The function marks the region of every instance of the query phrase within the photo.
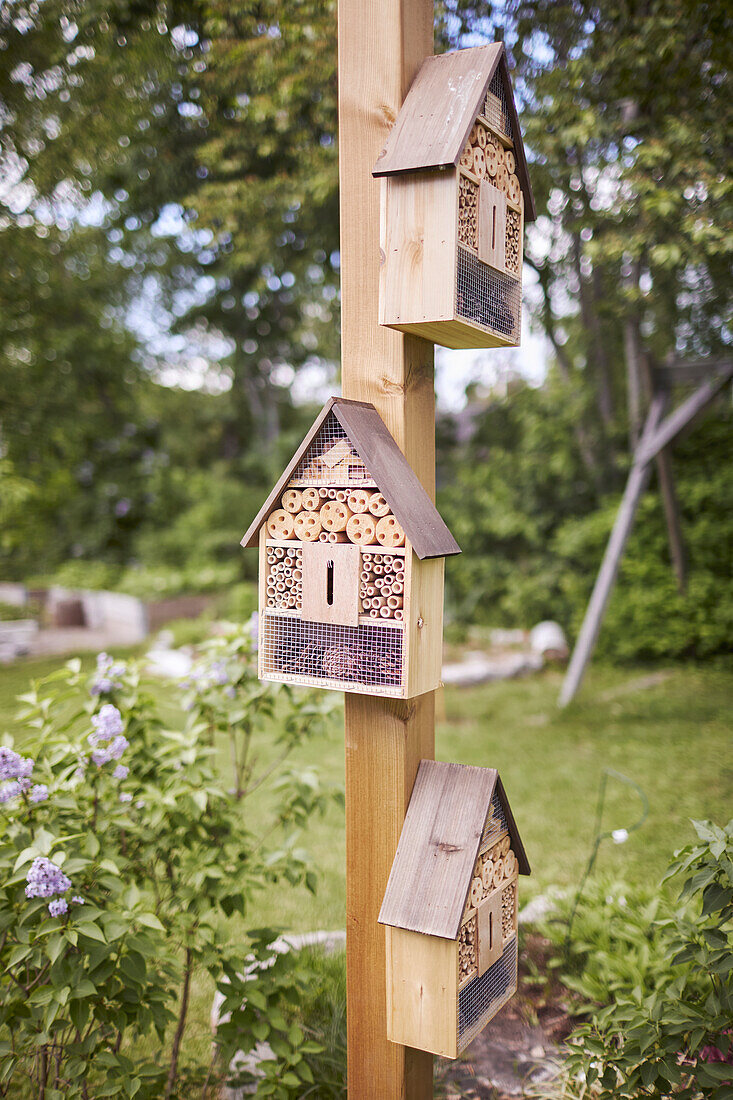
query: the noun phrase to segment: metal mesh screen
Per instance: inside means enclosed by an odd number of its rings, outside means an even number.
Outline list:
[[[517,940],[515,935],[505,947],[501,957],[481,976],[473,979],[458,992],[458,1043],[459,1053],[478,1034],[489,1020],[509,997],[516,987],[517,971]]]
[[[321,428],[298,465],[289,483],[292,486],[324,486],[328,485],[370,487],[376,487],[376,484],[354,449],[335,415],[331,412],[326,418]]]
[[[502,836],[508,832],[508,825],[498,792],[499,791],[495,791],[491,803],[491,812],[487,817],[480,845],[480,851],[482,852],[493,844]]]
[[[489,329],[505,338],[508,343],[519,345],[521,317],[521,286],[515,279],[504,275],[487,266],[459,245],[457,258],[456,315],[483,328]]]
[[[513,141],[512,127],[507,106],[507,100],[503,82],[498,68],[488,88],[484,105],[483,114],[490,126]]]
[[[354,627],[308,622],[280,615],[264,614],[260,643],[261,674],[281,680],[327,686],[362,685],[374,693],[400,694],[403,671],[403,630],[366,624]]]

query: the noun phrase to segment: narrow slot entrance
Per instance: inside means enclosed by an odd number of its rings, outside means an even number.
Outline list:
[[[334,594],[334,564],[333,560],[328,560],[326,563],[326,601],[329,606],[333,606]]]

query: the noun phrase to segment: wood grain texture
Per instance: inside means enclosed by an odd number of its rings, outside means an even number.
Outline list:
[[[432,500],[435,486],[433,346],[378,325],[379,255],[379,183],[370,172],[421,62],[433,49],[433,0],[339,0],[339,124],[342,338],[342,384],[344,397],[372,402]],[[348,1088],[350,1100],[426,1100],[432,1096],[432,1056],[388,1040],[385,935],[376,920],[420,759],[434,756],[434,693],[409,701],[387,701],[374,696],[345,695],[347,896],[346,901],[347,967]]]
[[[516,340],[508,338],[455,318],[451,321],[404,323],[393,323],[390,327],[404,333],[427,340],[431,340],[447,348],[458,349],[501,347],[517,347]]]
[[[455,1058],[457,1054],[458,950],[455,942],[388,927],[385,929],[387,960],[387,1018],[388,1034],[392,1042],[413,1045],[444,1057]]]
[[[471,129],[482,108],[491,78],[498,67],[503,85],[514,136],[513,146],[517,175],[525,200],[525,215],[528,221],[536,220],[536,210],[519,121],[503,43],[458,50],[426,59],[412,85],[410,91],[372,171],[375,177],[435,169],[455,167],[459,161]]]
[[[380,923],[453,940],[457,937],[469,890],[485,823],[498,775],[494,769],[425,760],[421,762],[379,915]]]
[[[380,237],[382,260],[380,283],[379,320],[384,325],[431,320],[451,320],[454,314],[455,297],[457,214],[457,182],[455,169],[445,172],[387,178],[382,182],[381,223]]]
[[[444,562],[443,558],[421,561],[411,554],[407,560],[406,591],[404,610],[404,620],[406,625],[404,658],[407,675],[406,694],[409,699],[437,689],[441,681],[443,638],[443,590]]]
[[[360,556],[359,547],[345,544],[325,544],[319,543],[304,544],[302,554],[302,616],[304,620],[350,626],[357,626],[359,617],[359,588]],[[332,563],[332,603],[327,602],[328,587],[327,570],[329,561]]]
[[[454,51],[426,59],[414,81],[373,170],[375,176],[432,168],[455,166],[482,105],[489,84],[503,51],[501,42],[489,45]]]

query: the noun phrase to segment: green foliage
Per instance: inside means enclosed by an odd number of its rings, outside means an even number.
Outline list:
[[[5,978],[0,986],[0,1035],[4,1089],[31,1084],[45,1098],[122,1096],[159,1098],[186,1095],[191,1081],[203,1082],[207,1068],[180,1065],[190,992],[198,974],[207,974],[225,995],[230,1018],[215,1036],[223,1073],[233,1053],[267,1040],[276,1052],[280,1078],[272,1096],[293,1098],[305,1077],[298,1067],[309,1047],[302,1034],[285,1021],[284,1007],[298,1004],[308,981],[307,966],[295,956],[277,957],[270,966],[275,930],[259,929],[243,938],[228,931],[232,918],[246,914],[253,895],[270,881],[316,887],[305,853],[297,847],[298,829],[331,798],[312,772],[304,777],[284,768],[292,748],[321,729],[322,712],[309,695],[265,690],[255,678],[247,634],[218,640],[195,671],[189,691],[188,718],[183,729],[166,729],[154,702],[141,686],[139,668],[102,659],[90,685],[74,661],[23,695],[24,753],[33,755],[33,784],[10,791],[3,785],[4,812],[0,825],[0,951]],[[47,857],[69,878],[54,889],[65,905],[54,911],[58,897],[25,897],[29,871],[36,857]],[[223,729],[241,763],[235,792],[224,791],[217,773],[215,734]],[[247,795],[264,783],[273,787],[269,813],[248,824],[243,809]],[[111,744],[98,731],[108,721],[125,735],[112,759],[89,757]],[[279,756],[264,763],[254,741],[275,742]]]
[[[573,1074],[581,1073],[602,1100],[620,1097],[678,1097],[690,1100],[702,1096],[720,1100],[730,1097],[733,1056],[731,1025],[733,1018],[733,820],[724,829],[708,822],[693,822],[699,842],[677,852],[664,880],[684,876],[676,906],[659,892],[597,887],[583,902],[576,921],[571,955],[563,981],[586,1000],[580,1010],[591,1012],[591,1020],[577,1028],[570,1040],[574,1050],[567,1066]]]
[[[540,390],[521,387],[508,400],[491,404],[476,415],[474,435],[469,442],[453,449],[438,504],[463,550],[462,555],[449,563],[446,571],[449,606],[454,618],[481,624],[526,626],[545,618],[558,619],[570,633],[578,630],[616,513],[620,497],[596,494],[585,477],[580,449],[572,432],[573,406],[563,407],[564,382],[556,378]],[[655,483],[641,502],[599,641],[599,653],[618,660],[658,659],[686,656],[704,658],[728,652],[733,624],[733,585],[728,564],[733,557],[733,498],[726,460],[733,445],[733,419],[725,408],[715,409],[675,450],[674,461],[684,537],[689,557],[689,583],[685,595],[679,595],[670,563],[663,509]]]

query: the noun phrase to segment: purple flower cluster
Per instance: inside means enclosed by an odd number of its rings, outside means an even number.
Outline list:
[[[34,766],[34,762],[32,758],[23,758],[18,753],[11,749],[4,746],[0,748],[0,781],[11,779],[27,779],[31,776]]]
[[[92,695],[98,695],[107,694],[118,688],[122,687],[122,682],[117,678],[124,675],[127,666],[122,662],[115,662],[113,658],[103,651],[97,657],[97,664],[95,678],[90,689]]]
[[[58,917],[67,913],[68,911],[68,904],[66,900],[61,897],[50,902],[48,906],[49,914],[53,917]]]
[[[99,768],[113,760],[119,760],[129,745],[128,740],[122,735],[123,723],[120,712],[113,704],[107,703],[100,710],[98,714],[92,717],[92,723],[95,729],[88,737],[89,743],[92,747],[91,759]]]
[[[38,803],[46,800],[49,795],[49,789],[47,785],[43,784],[35,784],[31,789],[29,795],[30,801],[33,803]]]
[[[47,898],[59,894],[63,894],[71,888],[71,881],[54,862],[45,857],[37,857],[33,862],[27,874],[27,884],[25,890],[26,896],[30,899],[38,897]]]
[[[31,785],[31,777],[35,762],[29,757],[25,758],[10,748],[3,746],[0,749],[0,781],[4,784],[0,789],[0,804],[6,803],[28,789]]]

